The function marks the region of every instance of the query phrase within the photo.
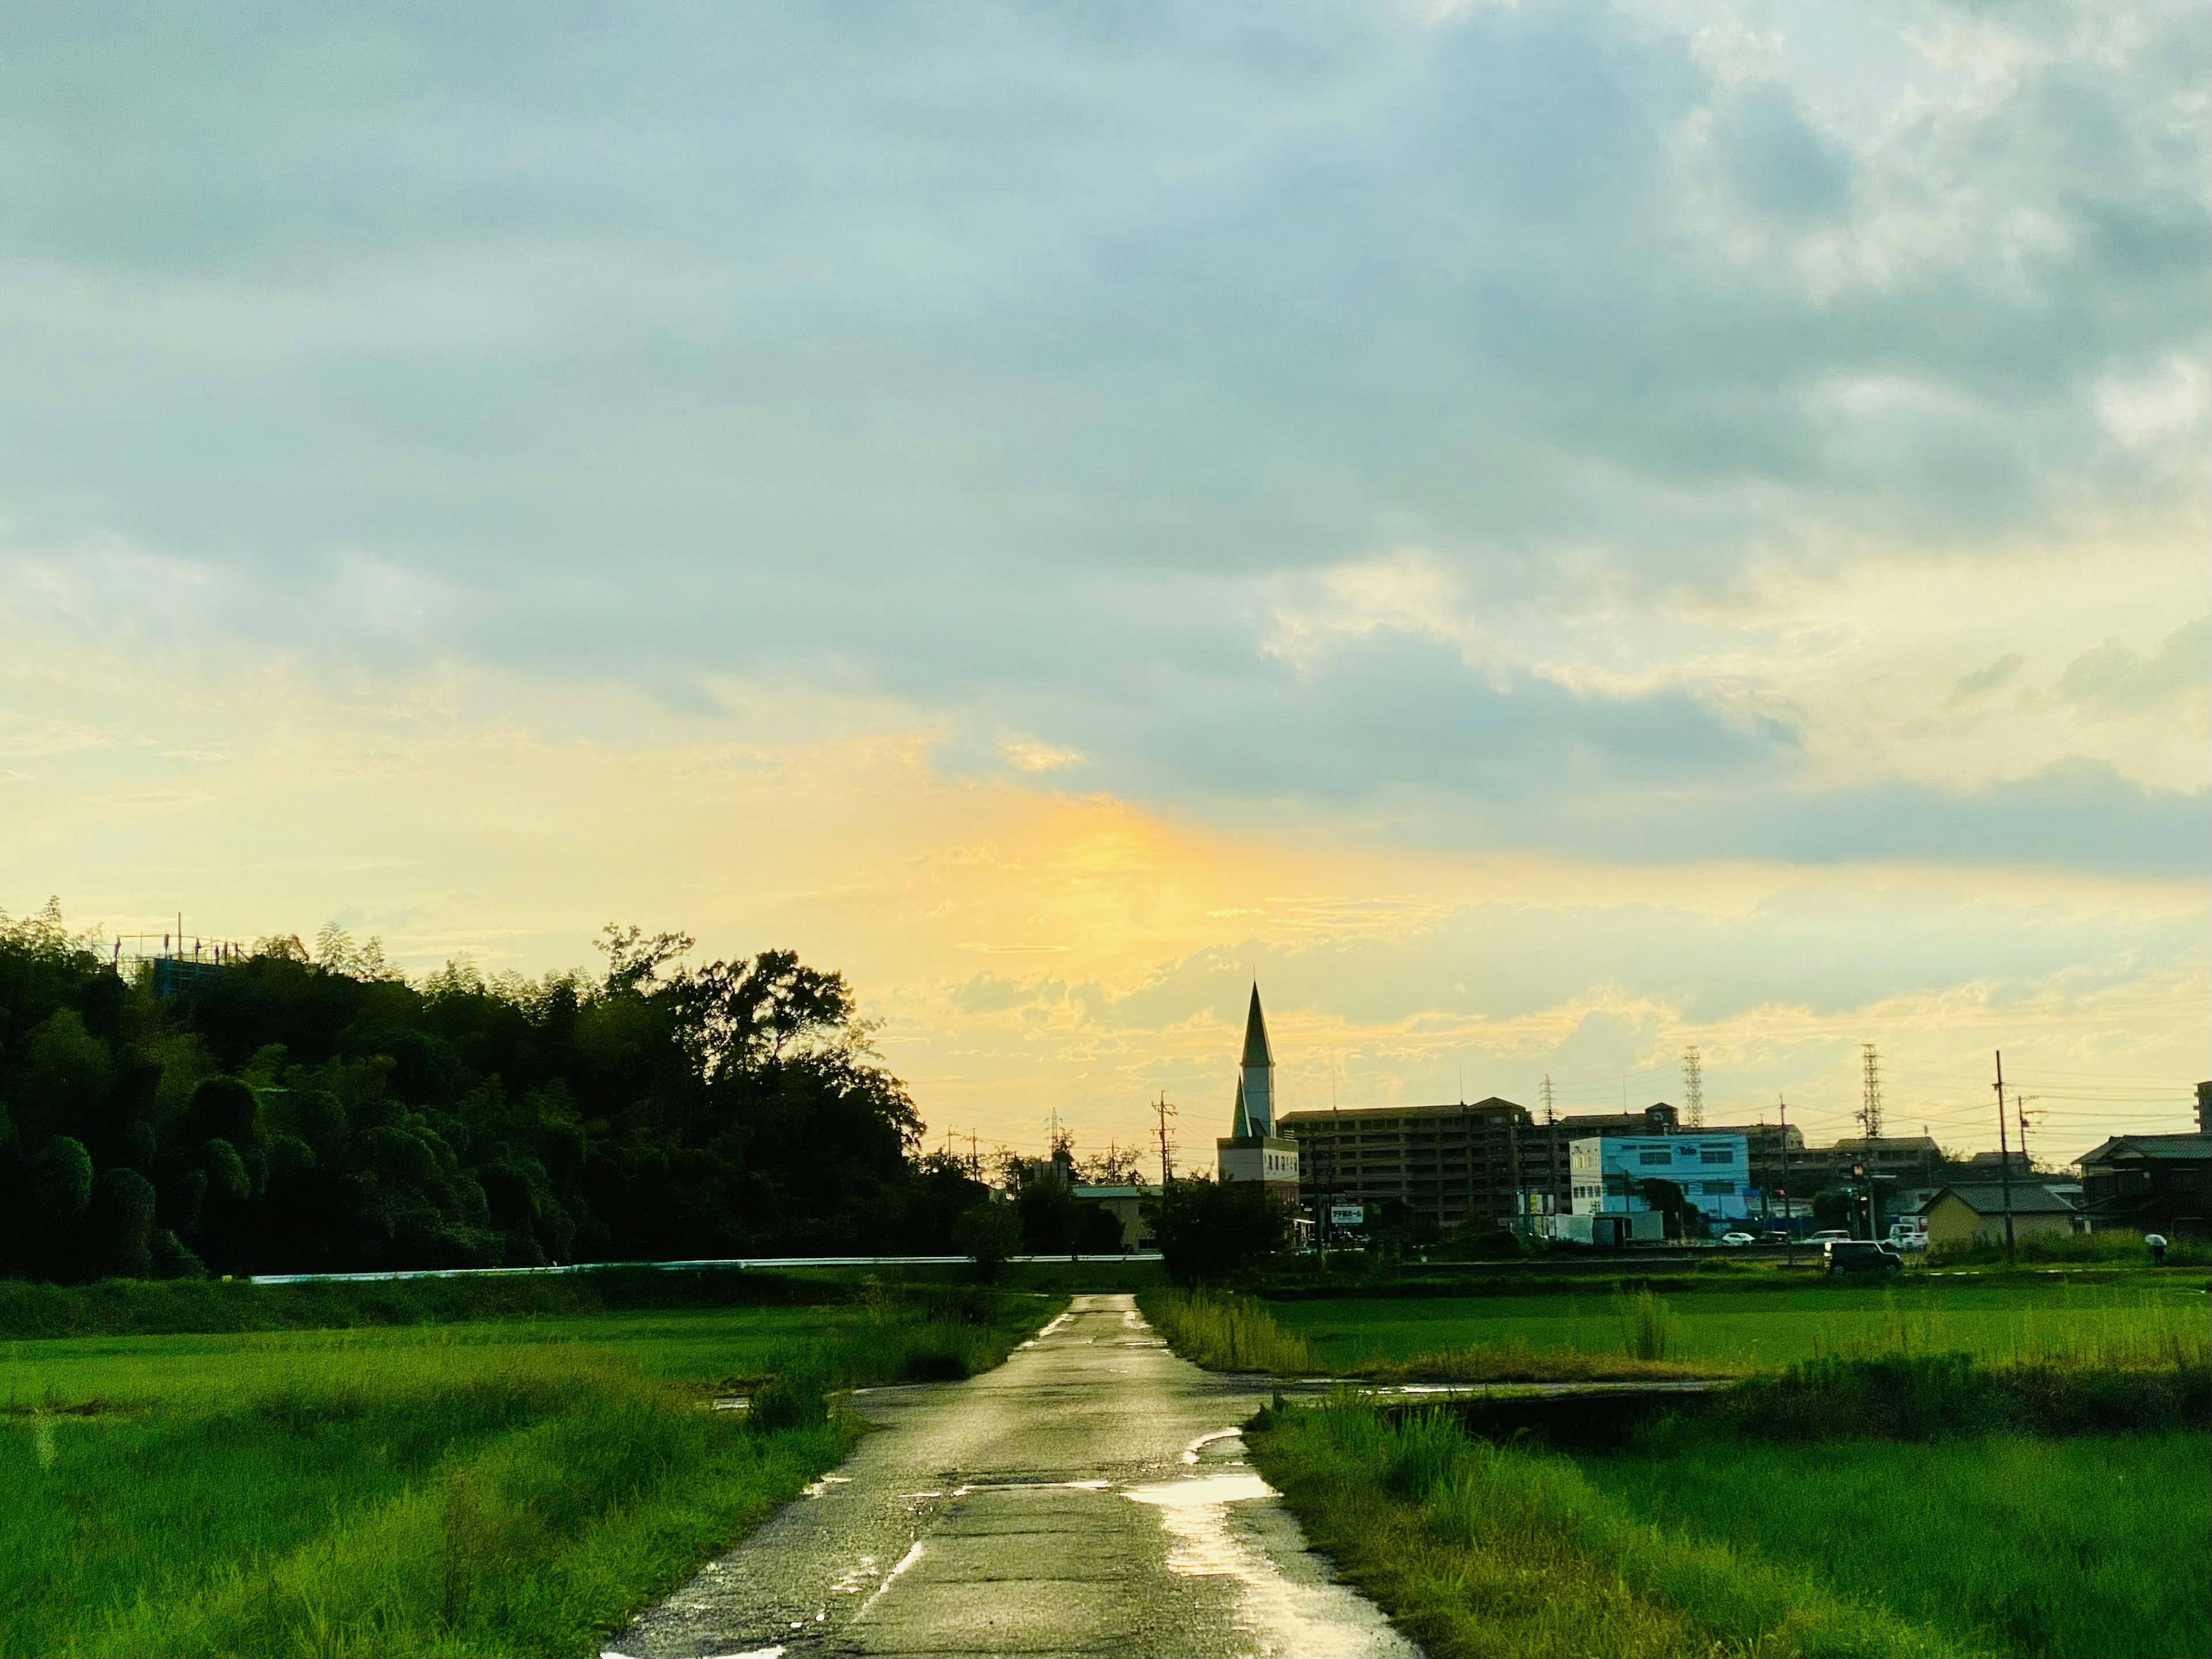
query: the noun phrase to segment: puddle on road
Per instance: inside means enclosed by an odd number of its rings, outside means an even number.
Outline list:
[[[851,1478],[835,1474],[827,1474],[802,1488],[803,1495],[809,1499],[817,1499],[823,1497],[833,1485],[850,1484]]]
[[[1196,1437],[1181,1455],[1181,1461],[1187,1465],[1198,1463],[1202,1449],[1210,1444],[1241,1437],[1241,1428],[1231,1427],[1210,1432]]]
[[[1166,1565],[1170,1572],[1186,1577],[1218,1577],[1235,1580],[1240,1591],[1237,1626],[1257,1638],[1263,1654],[1291,1655],[1331,1652],[1407,1655],[1413,1651],[1378,1615],[1371,1627],[1342,1622],[1341,1591],[1334,1584],[1293,1583],[1260,1550],[1237,1535],[1231,1520],[1231,1505],[1279,1496],[1263,1479],[1250,1473],[1196,1476],[1126,1489],[1120,1496],[1156,1508],[1170,1541]],[[1195,1447],[1222,1436],[1203,1437]]]
[[[1275,1496],[1273,1490],[1256,1474],[1241,1474],[1182,1480],[1127,1489],[1121,1494],[1129,1500],[1157,1507],[1171,1542],[1167,1562],[1170,1571],[1186,1576],[1221,1575],[1234,1577],[1255,1588],[1273,1577],[1232,1535],[1226,1508],[1231,1504]]]
[[[1024,1341],[1018,1346],[1024,1349],[1032,1348],[1057,1332],[1073,1317],[1073,1311],[1064,1311],[1039,1331],[1036,1337]]]

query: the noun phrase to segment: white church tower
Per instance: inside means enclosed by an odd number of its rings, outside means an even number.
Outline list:
[[[1239,1063],[1231,1136],[1217,1140],[1218,1176],[1220,1181],[1258,1181],[1297,1208],[1300,1171],[1297,1141],[1278,1135],[1274,1060],[1256,983],[1252,989],[1241,1060]]]
[[[1267,1137],[1273,1135],[1275,1114],[1274,1063],[1256,984],[1253,985],[1238,1077],[1237,1115],[1232,1135]]]

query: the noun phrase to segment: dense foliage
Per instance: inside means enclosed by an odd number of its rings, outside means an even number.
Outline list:
[[[231,965],[158,988],[149,971],[129,981],[49,908],[41,917],[0,921],[0,1273],[55,1279],[710,1258],[749,1255],[947,1251],[955,1218],[986,1195],[956,1160],[915,1156],[921,1125],[904,1087],[874,1059],[847,983],[781,951],[689,969],[684,937],[608,929],[604,977],[485,978],[462,966],[410,983],[332,928],[311,952],[295,939],[267,939]]]
[[[1214,1182],[1202,1176],[1176,1179],[1145,1204],[1145,1213],[1154,1231],[1167,1273],[1180,1285],[1218,1284],[1285,1249],[1290,1240],[1293,1224],[1289,1206],[1258,1182]]]

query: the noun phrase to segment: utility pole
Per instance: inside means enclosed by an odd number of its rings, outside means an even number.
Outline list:
[[[1541,1091],[1547,1131],[1547,1177],[1552,1212],[1557,1213],[1561,1185],[1553,1089],[1552,1081],[1547,1073],[1542,1079]],[[1549,1237],[1549,1222],[1546,1224]]]
[[[1158,1133],[1161,1166],[1161,1183],[1164,1189],[1172,1181],[1170,1139],[1167,1121],[1169,1117],[1179,1115],[1176,1108],[1167,1102],[1163,1090],[1155,1108],[1158,1122]]]
[[[2001,1051],[1996,1051],[1996,1089],[1997,1099],[1997,1117],[2000,1133],[2000,1165],[2004,1217],[2007,1263],[2008,1267],[2016,1265],[2014,1232],[2009,1170],[2009,1148],[2008,1140]]]
[[[1882,1133],[1882,1114],[1877,1048],[1875,1043],[1863,1043],[1863,1104],[1859,1115],[1863,1135],[1869,1145],[1881,1139]]]
[[[1786,1235],[1786,1265],[1794,1267],[1795,1239],[1794,1218],[1787,1184],[1789,1178],[1788,1168],[1789,1146],[1786,1100],[1778,1093],[1778,1100],[1780,1120],[1781,1186],[1778,1191],[1784,1200],[1784,1224]]]
[[[1694,1045],[1686,1049],[1682,1056],[1682,1061],[1688,1126],[1692,1130],[1701,1130],[1703,1124],[1704,1109],[1703,1105],[1701,1057],[1699,1049]]]
[[[969,1135],[970,1145],[969,1167],[971,1178],[981,1182],[980,1146],[979,1132],[972,1127]]]
[[[2022,1156],[2023,1176],[2033,1176],[2033,1164],[2028,1150],[2028,1121],[2025,1108],[2029,1102],[2040,1097],[2023,1096],[2016,1090],[2014,1096],[2020,1146]]]

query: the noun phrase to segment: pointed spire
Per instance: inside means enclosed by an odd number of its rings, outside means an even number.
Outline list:
[[[1260,1066],[1273,1066],[1273,1061],[1259,994],[1255,982],[1252,989],[1249,1008],[1247,1027],[1241,1064],[1247,1067]]]
[[[1252,1133],[1248,1113],[1243,1081],[1241,1074],[1237,1086],[1231,1133],[1233,1138],[1243,1139],[1250,1137]]]

